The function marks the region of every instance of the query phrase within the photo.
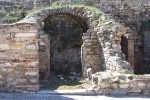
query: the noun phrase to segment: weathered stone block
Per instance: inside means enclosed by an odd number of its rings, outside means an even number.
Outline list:
[[[87,76],[90,81],[92,78],[92,70],[93,69],[89,68],[87,70]]]
[[[21,38],[24,37],[22,38],[29,37],[36,37],[36,34],[34,33],[18,33],[14,36],[17,38]]]
[[[116,88],[117,90],[119,86],[118,83],[113,83],[112,82],[111,87],[116,90]]]
[[[103,88],[101,89],[106,88],[110,88],[111,84],[110,86],[110,83],[104,82],[99,82],[98,84],[99,88]]]
[[[123,89],[125,89],[129,88],[129,84],[119,84],[119,87]]]
[[[7,83],[8,81],[8,83],[13,81],[15,79],[13,78],[8,77],[6,80]]]
[[[12,48],[10,49],[21,49],[25,47],[25,43],[11,43],[10,47]]]
[[[33,78],[29,79],[29,82],[36,83],[38,82],[37,78]]]
[[[35,67],[38,66],[38,63],[39,62],[36,61],[28,63],[28,67],[29,66]]]
[[[25,75],[34,76],[38,75],[38,72],[25,72]]]
[[[144,83],[138,82],[137,85],[140,89],[142,89],[146,87],[146,83]]]
[[[10,49],[10,48],[9,44],[0,44],[0,50],[5,50]]]
[[[132,88],[132,89],[127,92],[137,93],[140,93],[142,90],[138,88]]]

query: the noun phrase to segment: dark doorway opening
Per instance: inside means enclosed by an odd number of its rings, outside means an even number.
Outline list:
[[[135,52],[135,66],[134,70],[135,74],[150,74],[150,20],[146,21],[142,21],[140,27],[139,31],[138,32],[135,44],[136,47]]]
[[[122,52],[124,53],[125,59],[127,62],[128,60],[128,38],[127,40],[126,36],[122,36],[121,39],[121,44],[120,42]]]
[[[50,34],[51,38],[50,39],[51,43],[50,48],[50,55],[51,61],[50,59],[51,66],[50,64],[51,69],[51,73],[52,72],[56,74],[60,74],[67,75],[71,73],[77,74],[78,73],[82,74],[81,54],[82,37],[82,33],[85,32],[86,32],[87,28],[86,24],[84,20],[78,17],[70,15],[71,14],[56,14],[52,16],[50,16],[44,21],[45,23],[44,29],[46,32],[46,33]]]
[[[45,20],[44,23],[44,29],[45,33],[50,35],[50,76],[49,83],[46,83],[50,85],[50,89],[56,89],[61,85],[63,86],[64,84],[67,85],[71,86],[72,85],[82,84],[83,83],[78,81],[82,78],[82,72],[81,53],[81,46],[83,43],[82,38],[82,34],[87,31],[88,28],[87,27],[86,19],[81,18],[76,16],[70,15],[72,14],[60,13],[62,14],[57,14],[48,16]]]

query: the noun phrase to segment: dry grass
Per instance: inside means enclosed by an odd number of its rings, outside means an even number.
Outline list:
[[[40,84],[41,82],[41,89],[44,90],[68,90],[83,89],[88,88],[90,85],[91,87],[91,83],[85,79],[76,80],[66,79],[62,80],[57,78],[51,78],[49,81],[43,82],[41,80]]]

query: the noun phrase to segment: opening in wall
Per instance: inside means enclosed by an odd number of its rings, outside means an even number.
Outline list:
[[[121,41],[120,46],[121,44],[121,49],[124,54],[126,61],[128,61],[128,38],[127,40],[126,36],[122,36],[121,39]]]

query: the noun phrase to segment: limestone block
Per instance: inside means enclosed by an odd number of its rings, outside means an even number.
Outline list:
[[[107,88],[102,90],[102,94],[110,94],[113,90],[114,89]]]
[[[39,73],[37,72],[25,72],[25,75],[34,76],[35,76]]]
[[[44,42],[40,42],[39,45],[42,46],[46,46],[46,43]]]
[[[99,88],[109,88],[111,86],[110,83],[106,82],[99,82],[98,84]]]
[[[13,65],[9,62],[8,62],[4,64],[6,65],[4,66],[10,67]]]
[[[111,76],[112,77],[110,73],[102,72],[100,74],[99,80],[104,81],[108,81],[106,82],[110,81]]]
[[[37,57],[38,56],[38,52],[21,52],[21,56],[26,57]]]
[[[84,40],[86,40],[90,39],[90,36],[82,36],[83,41]]]
[[[20,32],[20,29],[16,27],[14,27],[12,28],[7,31],[8,33],[15,32]]]
[[[32,33],[37,33],[39,31],[35,30],[30,30],[27,32]]]
[[[150,85],[149,86],[148,84],[146,88],[150,90]]]
[[[88,80],[91,80],[92,78],[92,69],[90,68],[87,69],[87,74]]]
[[[32,67],[38,66],[38,62],[37,61],[33,61],[33,62],[28,63],[28,66],[34,66]]]
[[[142,90],[138,88],[131,88],[128,92],[136,93],[140,93]]]
[[[123,89],[125,89],[129,88],[129,84],[119,84],[119,87]]]
[[[16,66],[15,69],[19,71],[23,70],[23,66]]]
[[[90,33],[83,33],[83,36],[90,36]]]
[[[119,84],[117,83],[113,83],[112,82],[111,87],[116,90],[117,88],[118,90]]]
[[[0,86],[5,84],[5,81],[0,81]],[[1,89],[0,88],[0,90],[1,90]]]
[[[7,81],[8,83],[14,80],[14,78],[9,77],[6,79],[6,83]]]
[[[91,39],[97,39],[97,36],[91,36]]]
[[[13,68],[7,68],[7,73],[9,73],[13,72]]]
[[[19,38],[24,37],[22,38],[29,37],[36,37],[36,34],[34,33],[18,33],[14,36],[17,38]]]
[[[122,74],[117,72],[113,72],[112,75],[112,76],[117,77],[117,76],[121,76]]]
[[[31,91],[35,92],[39,90],[39,86],[29,86],[27,89],[27,91]]]
[[[9,44],[0,44],[0,50],[5,50],[10,49],[10,48]]]
[[[30,49],[33,50],[31,49],[35,50],[38,48],[34,45],[27,45],[26,48],[28,49]]]
[[[8,70],[5,68],[1,68],[1,71],[6,72]]]
[[[119,77],[114,77],[116,78],[110,80],[114,83],[120,83],[120,81]]]
[[[133,83],[130,83],[130,87],[133,88],[137,88],[137,85]]]
[[[0,81],[3,77],[2,74],[1,76],[0,74]]]
[[[140,89],[142,89],[146,87],[146,83],[144,83],[138,82],[137,85]]]
[[[25,43],[11,43],[10,45],[11,49],[21,49],[25,47]]]
[[[25,79],[16,79],[17,84],[18,82],[21,83],[27,82],[27,80]]]
[[[35,83],[39,82],[37,80],[37,78],[32,78],[28,80],[30,81],[29,82]]]

